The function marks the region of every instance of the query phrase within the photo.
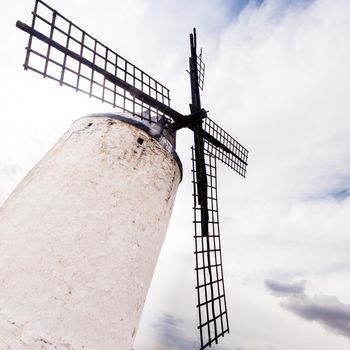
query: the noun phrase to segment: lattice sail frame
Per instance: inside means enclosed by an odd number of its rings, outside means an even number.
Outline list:
[[[124,89],[109,81],[100,73],[59,50],[55,47],[30,34],[24,68],[56,81],[61,85],[65,85],[98,99],[124,112],[128,112],[143,119],[148,118],[150,122],[157,122],[165,114],[132,95]],[[42,1],[36,0],[34,8],[31,27],[58,44],[76,55],[82,57],[101,69],[126,82],[165,105],[170,106],[169,90],[163,85],[149,75],[109,48]]]
[[[199,88],[203,91],[204,86],[205,68],[205,64],[203,61],[202,56],[203,58],[202,52],[202,48],[200,52],[200,53],[197,57],[197,64],[198,78],[198,82]]]
[[[203,124],[203,130],[210,135],[210,140],[206,139],[204,145],[205,150],[214,156],[218,159],[223,163],[228,166],[236,172],[243,177],[245,177],[247,165],[248,157],[248,150],[244,147],[237,141],[207,116]],[[224,149],[215,145],[216,140],[226,147],[226,149]]]
[[[200,341],[201,345],[200,349],[204,349],[213,343],[217,343],[219,338],[229,332],[229,326],[228,322],[222,262],[219,220],[218,211],[216,157],[212,154],[206,151],[205,154],[205,163],[207,180],[207,187],[208,211],[209,217],[208,224],[208,236],[202,235],[201,209],[198,202],[196,160],[194,147],[192,147],[192,175],[194,206],[194,217],[195,261],[197,300],[198,318],[198,328],[200,332]]]

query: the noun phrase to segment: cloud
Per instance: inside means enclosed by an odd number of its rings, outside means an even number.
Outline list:
[[[349,188],[345,188],[345,189],[340,190],[332,194],[332,197],[337,200],[340,201],[341,201],[349,197],[350,195],[350,190]]]
[[[334,333],[350,338],[350,305],[343,303],[335,296],[320,295],[308,296],[305,292],[305,282],[291,282],[287,283],[273,280],[265,280],[265,286],[274,293],[286,298],[280,305],[285,309],[305,320],[317,322],[326,329]]]
[[[277,281],[269,279],[265,280],[265,286],[267,287],[273,292],[279,295],[299,295],[304,293],[305,289],[305,281],[300,282],[284,283]]]
[[[185,333],[184,320],[176,317],[169,313],[165,313],[154,323],[153,327],[157,329],[158,341],[161,346],[159,349],[164,349],[164,348],[173,350],[188,349],[194,348],[194,344],[192,339]]]
[[[296,298],[290,298],[288,301],[281,304],[283,307],[304,319],[317,322],[324,326],[328,330],[350,338],[350,305],[343,303],[335,296],[312,296],[314,297]]]
[[[200,348],[200,343],[195,340],[198,334],[192,332],[199,332],[195,329],[188,329],[185,322],[182,318],[176,318],[173,314],[169,313],[163,313],[161,317],[157,321],[153,323],[153,326],[156,330],[157,342],[152,344],[152,350],[176,350],[191,349],[195,350]],[[245,350],[245,348],[231,347],[227,347],[226,345],[220,344],[220,338],[219,340],[219,344],[215,344],[215,350]],[[154,345],[155,343],[160,345]]]

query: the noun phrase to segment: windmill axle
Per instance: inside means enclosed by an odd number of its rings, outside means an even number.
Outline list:
[[[207,113],[204,108],[194,112],[184,118],[179,119],[179,120],[174,122],[171,124],[171,128],[175,131],[185,127],[192,129],[195,124],[201,120],[202,120],[207,117]]]

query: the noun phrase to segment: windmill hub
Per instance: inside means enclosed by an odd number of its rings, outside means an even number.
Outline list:
[[[170,126],[172,130],[178,130],[185,127],[192,129],[194,125],[201,121],[207,117],[207,113],[205,109],[200,109],[183,118],[179,118],[174,121]]]

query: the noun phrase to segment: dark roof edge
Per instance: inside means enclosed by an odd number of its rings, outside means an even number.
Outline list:
[[[180,177],[181,175],[180,181],[182,180],[183,174],[183,168],[181,160],[176,152],[175,148],[163,133],[155,132],[155,130],[150,127],[151,124],[146,121],[144,122],[140,119],[133,118],[130,114],[124,113],[93,113],[83,116],[82,118],[94,117],[114,119],[134,126],[140,129],[159,142],[162,147],[172,155],[178,166],[180,171]],[[166,147],[162,141],[162,139],[166,139],[171,146],[172,147]]]

